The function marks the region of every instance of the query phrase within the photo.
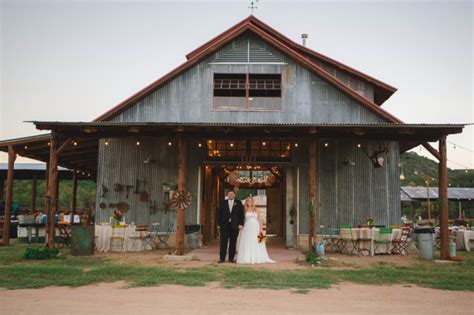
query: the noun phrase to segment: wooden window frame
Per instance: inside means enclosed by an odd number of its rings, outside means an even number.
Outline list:
[[[283,90],[282,73],[269,73],[265,74],[247,73],[213,73],[212,82],[212,89],[211,96],[212,100],[211,109],[213,111],[255,111],[276,112],[280,112],[284,110],[283,101]],[[220,75],[224,76],[228,75],[229,77],[233,75],[238,76],[245,76],[245,96],[231,96],[233,95],[225,96],[215,95],[216,87],[216,75],[220,76]],[[278,108],[267,109],[256,107],[250,107],[250,103],[254,98],[259,99],[279,99],[280,101]],[[217,108],[215,102],[215,98],[240,98],[245,99],[243,107],[240,107],[232,105],[227,108]],[[254,95],[250,95],[252,91],[279,91],[279,96]],[[231,81],[227,83],[229,87],[228,89],[223,89],[224,80],[232,81],[234,79],[217,79],[222,80],[220,83],[220,89],[216,90],[233,90]],[[251,76],[278,76],[280,80],[274,79],[251,79]],[[263,81],[264,89],[258,89],[258,80]],[[251,80],[256,80],[256,88],[251,90]],[[237,88],[234,90],[242,90],[239,81],[236,82]],[[271,84],[272,89],[266,89],[268,80],[272,82],[268,84],[269,88]],[[275,84],[277,80],[279,83]]]

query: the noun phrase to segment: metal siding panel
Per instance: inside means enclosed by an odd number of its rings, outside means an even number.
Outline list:
[[[344,93],[308,71],[262,41],[261,45],[278,57],[288,65],[232,65],[210,64],[220,53],[215,54],[147,96],[135,105],[113,119],[117,121],[138,121],[205,122],[241,122],[260,123],[329,122],[379,122],[383,120],[359,104]],[[252,111],[242,112],[228,111],[211,111],[212,99],[212,72],[239,73],[282,73],[283,87],[282,93],[283,111],[264,112]],[[345,80],[348,75],[336,74]]]
[[[318,226],[330,226],[334,227],[338,225],[337,221],[336,196],[336,166],[337,162],[336,157],[337,146],[335,141],[328,141],[329,146],[325,148],[324,143],[327,142],[323,140],[319,142],[318,166],[317,167],[318,172],[317,176],[318,180],[318,198],[319,202],[318,215]]]
[[[353,187],[352,183],[353,179],[355,166],[348,165],[343,162],[349,159],[353,161],[352,141],[347,140],[338,140],[338,154],[339,158],[337,162],[337,173],[336,173],[338,185],[337,190],[338,190],[337,201],[338,207],[337,219],[338,225],[347,224],[353,224]]]

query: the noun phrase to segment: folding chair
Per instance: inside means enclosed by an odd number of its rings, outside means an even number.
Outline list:
[[[322,226],[321,227],[322,236],[325,247],[325,251],[328,252],[338,252],[340,251],[339,244],[340,241],[339,236],[339,229],[337,228],[331,228],[330,226],[326,227]]]
[[[147,248],[151,241],[151,235],[149,231],[148,233],[148,226],[146,225],[137,225],[135,229],[135,230],[134,234],[129,237],[129,238],[131,242],[131,250],[135,250],[137,251],[144,250]]]
[[[56,227],[59,231],[59,243],[63,246],[70,247],[71,243],[71,238],[69,233],[66,227],[62,225],[56,225]]]
[[[112,228],[112,234],[110,238],[110,251],[114,251],[114,249],[119,249],[119,251],[124,251],[125,235],[125,225],[113,225]]]
[[[375,244],[374,254],[377,254],[379,247],[385,246],[386,250],[385,253],[389,254],[390,252],[390,247],[392,243],[391,236],[392,232],[392,228],[380,228],[379,233],[378,239],[374,239],[374,246]]]
[[[174,228],[174,224],[172,222],[168,227],[167,231],[165,232],[159,232],[158,230],[159,226],[153,225],[152,224],[151,240],[154,244],[156,249],[160,248],[163,244],[164,248],[167,248],[167,242],[170,236],[170,235]]]
[[[392,240],[392,244],[393,248],[392,249],[392,253],[397,254],[404,255],[408,255],[408,253],[407,248],[410,242],[411,232],[411,228],[409,227],[403,227],[401,230],[401,234],[399,238]]]
[[[356,250],[356,239],[353,235],[352,227],[349,225],[341,225],[339,228],[339,251],[340,253],[344,253],[352,255]],[[346,247],[349,243],[352,247],[351,251]]]

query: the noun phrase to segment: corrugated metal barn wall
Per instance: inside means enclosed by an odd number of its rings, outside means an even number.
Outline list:
[[[318,226],[337,226],[345,224],[356,226],[360,224],[365,224],[365,217],[369,215],[375,217],[375,224],[382,225],[399,224],[401,216],[400,202],[399,159],[398,142],[387,142],[388,150],[386,167],[375,168],[363,150],[357,147],[358,142],[370,154],[379,149],[380,142],[370,141],[362,141],[338,139],[339,140],[319,140],[318,145],[317,175],[318,193]],[[309,201],[308,160],[307,144],[302,148],[294,152],[294,160],[300,170],[299,187],[300,197],[299,220],[299,234],[308,234],[308,207]]]
[[[96,218],[97,222],[108,222],[113,210],[108,204],[123,201],[129,203],[129,209],[125,215],[126,221],[138,224],[149,224],[155,222],[160,222],[162,231],[175,222],[175,210],[170,210],[165,213],[163,205],[164,200],[163,195],[162,184],[166,183],[172,186],[177,184],[177,173],[178,165],[177,138],[155,137],[142,137],[138,138],[129,137],[125,138],[109,138],[107,147],[102,138],[99,145],[99,158]],[[198,172],[198,165],[203,158],[201,152],[197,150],[197,144],[187,138],[187,189],[192,195],[193,200],[190,206],[186,210],[186,223],[196,223]],[[137,179],[141,181],[139,191],[144,190],[148,192],[151,200],[156,202],[158,210],[154,211],[150,208],[150,204],[139,201],[139,194],[134,193]],[[112,187],[116,183],[123,185],[133,185],[127,200],[125,187],[121,192],[115,192]],[[105,196],[101,198],[102,192],[101,183],[109,189]],[[104,210],[98,206],[103,202],[108,206]],[[151,156],[152,162],[144,164],[144,160]],[[140,146],[135,144],[139,138]],[[172,145],[167,145],[170,140]],[[146,184],[142,185],[145,179]]]
[[[122,113],[111,120],[129,122],[134,121],[174,122],[265,123],[369,123],[382,122],[383,120],[338,89],[307,70],[259,39],[255,39],[281,60],[283,64],[222,64],[214,63],[226,49],[225,48],[193,67],[183,74],[144,98]],[[282,95],[283,111],[234,111],[212,110],[213,94],[213,73],[282,73]],[[371,88],[351,77],[342,74],[341,80],[346,81],[358,87],[358,93],[372,97]]]

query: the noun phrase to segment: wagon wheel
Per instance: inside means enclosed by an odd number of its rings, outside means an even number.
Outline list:
[[[188,191],[182,190],[177,190],[172,196],[171,201],[171,205],[175,208],[186,208],[190,205],[191,201],[192,200],[191,195]]]

